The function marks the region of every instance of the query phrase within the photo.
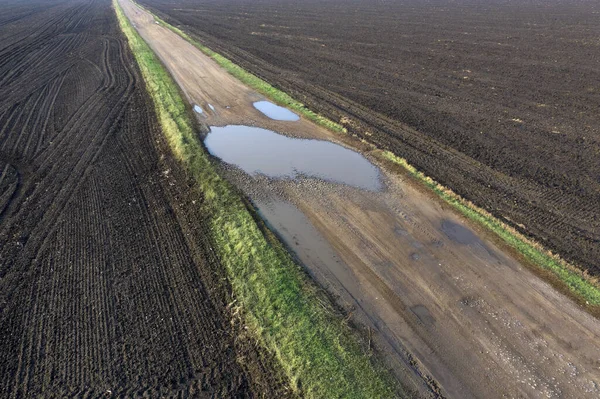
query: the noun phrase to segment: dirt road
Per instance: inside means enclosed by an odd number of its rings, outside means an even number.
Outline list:
[[[445,396],[458,398],[533,397],[559,397],[596,398],[600,392],[600,323],[528,270],[444,206],[428,197],[401,176],[380,169],[386,189],[380,192],[371,192],[311,179],[281,181],[250,177],[235,169],[224,168],[226,173],[255,201],[264,216],[304,263],[313,276],[335,296],[357,324],[374,332],[374,342],[405,382],[426,394],[425,380],[432,376],[436,383],[429,385],[431,395],[437,383]],[[351,143],[347,138],[338,137],[302,118],[299,122],[279,122],[268,119],[252,106],[261,96],[236,81],[201,52],[172,32],[156,23],[153,18],[128,0],[119,0],[125,11],[140,33],[165,63],[191,102],[202,107],[201,121],[209,125],[245,124],[271,129],[287,135]]]
[[[138,0],[168,22],[179,27],[239,65],[309,105],[311,109],[338,121],[348,117],[347,130],[403,157],[420,170],[582,268],[600,276],[600,206],[600,113],[600,98],[595,83],[600,73],[598,60],[590,55],[598,45],[597,20],[599,2],[554,0],[503,1],[441,0],[372,1],[368,0],[201,0]]]

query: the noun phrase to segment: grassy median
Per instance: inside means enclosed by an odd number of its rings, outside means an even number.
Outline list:
[[[234,296],[240,306],[246,322],[262,345],[274,354],[290,381],[292,388],[306,397],[333,398],[341,397],[378,398],[398,396],[399,388],[382,368],[374,365],[344,322],[320,296],[318,290],[278,242],[264,234],[243,202],[228,183],[219,176],[198,138],[188,111],[176,85],[154,53],[133,28],[117,2],[113,0],[118,20],[143,75],[147,90],[153,101],[160,125],[175,156],[194,177],[199,189],[205,194],[204,212],[209,215],[211,236],[231,284]]]

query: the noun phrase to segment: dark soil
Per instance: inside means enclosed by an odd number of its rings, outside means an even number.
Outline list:
[[[267,356],[259,352],[229,308],[230,292],[205,234],[206,216],[201,213],[202,194],[192,190],[185,174],[169,154],[138,70],[119,28],[109,0],[28,1],[0,0],[0,215],[0,397],[139,397],[275,397],[290,396]]]
[[[141,0],[169,22],[183,27],[209,46],[332,119],[344,122],[350,131],[396,153],[435,179],[595,274],[600,274],[600,134],[600,24],[600,3],[595,1],[419,0],[380,2],[361,0],[294,1],[290,0]]]

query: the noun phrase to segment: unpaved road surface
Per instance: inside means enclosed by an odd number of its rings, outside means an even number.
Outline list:
[[[396,153],[438,181],[592,273],[600,276],[600,112],[598,45],[598,21],[600,2],[591,0],[538,0],[516,1],[494,0],[401,0],[383,1],[358,0],[139,0],[159,13],[160,17],[200,38],[209,47],[306,103],[312,109],[337,121],[349,116],[348,131]]]
[[[380,192],[370,192],[311,179],[280,181],[248,176],[236,169],[223,169],[258,205],[263,215],[303,262],[314,277],[334,295],[356,323],[366,329],[401,379],[425,395],[434,395],[436,383],[444,396],[459,398],[535,397],[595,398],[600,395],[600,323],[531,272],[443,205],[424,194],[401,176],[382,169],[380,174],[387,188]],[[192,104],[200,104],[205,111],[198,119],[209,125],[243,124],[272,129],[287,135],[349,143],[349,139],[337,136],[303,119],[297,122],[275,122],[253,109],[252,102],[263,98],[233,79],[201,52],[172,32],[156,23],[151,16],[127,0],[119,0],[125,11],[142,36],[157,53],[173,74]]]
[[[228,291],[203,230],[205,216],[198,211],[203,195],[190,190],[182,170],[169,154],[140,74],[108,0],[89,0],[30,2],[0,0],[0,221],[0,398],[196,397],[278,397],[284,394],[273,370],[256,351],[254,343],[240,336],[226,308]]]

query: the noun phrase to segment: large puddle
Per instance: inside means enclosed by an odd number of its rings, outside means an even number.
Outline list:
[[[340,183],[372,191],[379,191],[382,187],[379,170],[362,155],[339,145],[327,141],[291,138],[262,128],[234,125],[222,127],[212,127],[205,140],[205,145],[210,153],[225,162],[237,166],[249,174],[263,174],[270,177],[279,178],[296,178],[300,176],[314,177],[327,181]]]
[[[268,117],[274,120],[285,121],[296,121],[300,119],[299,116],[286,108],[279,106],[268,101],[258,101],[253,103],[253,106]]]

